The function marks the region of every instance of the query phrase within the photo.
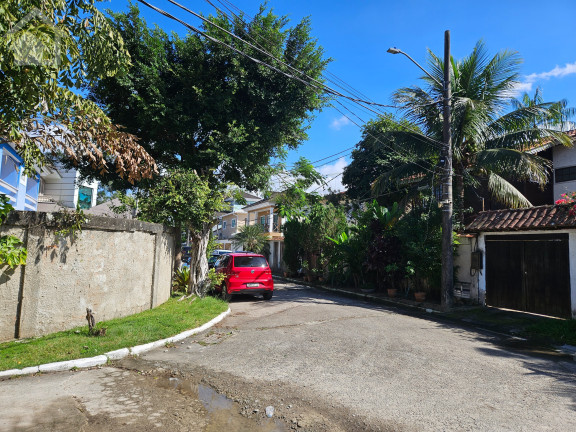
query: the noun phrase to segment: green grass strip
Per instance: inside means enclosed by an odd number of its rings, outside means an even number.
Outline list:
[[[105,336],[89,336],[88,325],[32,339],[23,339],[0,344],[0,370],[19,369],[54,362],[97,356],[117,349],[139,345],[174,336],[186,330],[200,326],[227,310],[228,304],[214,297],[208,296],[204,298],[191,298],[179,302],[177,298],[172,298],[156,308],[126,317],[98,323],[97,327],[107,327]]]
[[[533,339],[550,342],[556,345],[562,345],[566,344],[576,346],[576,320],[572,319],[570,320],[547,320],[536,323],[527,327],[525,332],[527,336]]]

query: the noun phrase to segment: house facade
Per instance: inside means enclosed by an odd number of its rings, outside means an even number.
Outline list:
[[[268,258],[269,264],[273,271],[281,271],[284,266],[282,259],[284,247],[284,237],[282,231],[282,226],[285,221],[284,218],[280,217],[276,210],[276,205],[274,199],[265,199],[250,205],[244,207],[243,210],[247,212],[246,220],[249,225],[260,225],[267,234],[269,239],[270,250],[270,254]]]
[[[269,238],[270,254],[267,258],[273,271],[280,271],[284,268],[282,258],[284,245],[283,241],[282,226],[284,219],[280,217],[275,209],[275,202],[273,198],[271,199],[259,199],[241,207],[237,206],[231,207],[232,211],[225,213],[221,213],[218,217],[218,224],[214,227],[214,233],[219,249],[242,250],[242,248],[233,246],[233,238],[239,231],[243,227],[249,225],[260,225]]]
[[[62,208],[80,208],[84,210],[90,209],[96,205],[99,182],[89,182],[81,181],[79,172],[74,169],[68,170],[61,167],[56,167],[42,170],[40,174],[40,191],[39,196],[38,211],[57,211]]]
[[[552,160],[554,169],[553,192],[554,201],[560,199],[563,193],[576,192],[576,146],[572,147],[555,146],[553,149]],[[567,133],[573,138],[574,143],[576,140],[576,130],[572,130]]]
[[[7,143],[0,143],[0,193],[4,194],[10,198],[10,202],[16,210],[41,211],[57,211],[63,208],[74,208],[78,206],[83,209],[89,209],[96,204],[98,182],[81,182],[79,176],[79,172],[73,169],[67,170],[60,167],[43,167],[37,170],[35,176],[25,176],[24,171],[24,165],[23,160],[11,145]]]
[[[37,209],[40,186],[40,173],[29,177],[24,174],[23,160],[13,148],[8,143],[0,143],[0,192],[10,198],[10,204],[17,210],[25,210],[34,211]]]
[[[505,308],[564,318],[576,318],[576,217],[570,214],[571,205],[552,205],[520,209],[512,209],[482,212],[476,218],[466,229],[465,241],[461,242],[455,262],[458,269],[455,285],[456,296],[462,295],[459,289],[465,289],[468,298],[490,306]]]

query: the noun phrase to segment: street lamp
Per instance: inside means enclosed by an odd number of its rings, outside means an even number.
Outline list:
[[[444,162],[444,167],[442,179],[442,281],[442,308],[449,309],[453,303],[453,244],[452,233],[453,229],[452,174],[452,153],[451,120],[450,104],[451,96],[450,67],[451,69],[450,52],[450,33],[447,29],[445,32],[444,57],[444,73],[443,84],[441,83],[405,52],[395,47],[387,49],[387,52],[393,54],[403,54],[432,79],[443,88],[443,143],[442,154]]]
[[[387,50],[388,53],[395,54],[402,54],[412,61],[412,62],[431,78],[433,80],[439,85],[442,86],[442,83],[441,83],[425,69],[409,55],[401,50],[395,47],[392,47]]]

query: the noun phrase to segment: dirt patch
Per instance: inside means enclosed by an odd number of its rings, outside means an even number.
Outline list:
[[[376,424],[367,419],[352,413],[346,408],[329,400],[323,400],[307,389],[297,388],[285,383],[273,382],[247,381],[228,373],[220,373],[194,366],[184,368],[180,365],[177,370],[166,370],[154,363],[138,358],[124,359],[119,365],[124,368],[137,371],[141,374],[152,376],[167,376],[213,389],[216,394],[226,397],[233,404],[227,407],[227,413],[239,413],[243,418],[264,427],[269,420],[266,416],[266,407],[274,407],[273,419],[277,428],[271,430],[296,430],[304,432],[393,431],[408,432],[414,430],[396,422]]]

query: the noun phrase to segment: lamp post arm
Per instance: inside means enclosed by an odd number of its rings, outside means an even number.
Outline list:
[[[434,81],[441,87],[443,88],[443,84],[439,81],[433,76],[424,68],[408,54],[398,49],[398,53],[402,54],[408,58],[411,61],[419,68],[429,77]]]

